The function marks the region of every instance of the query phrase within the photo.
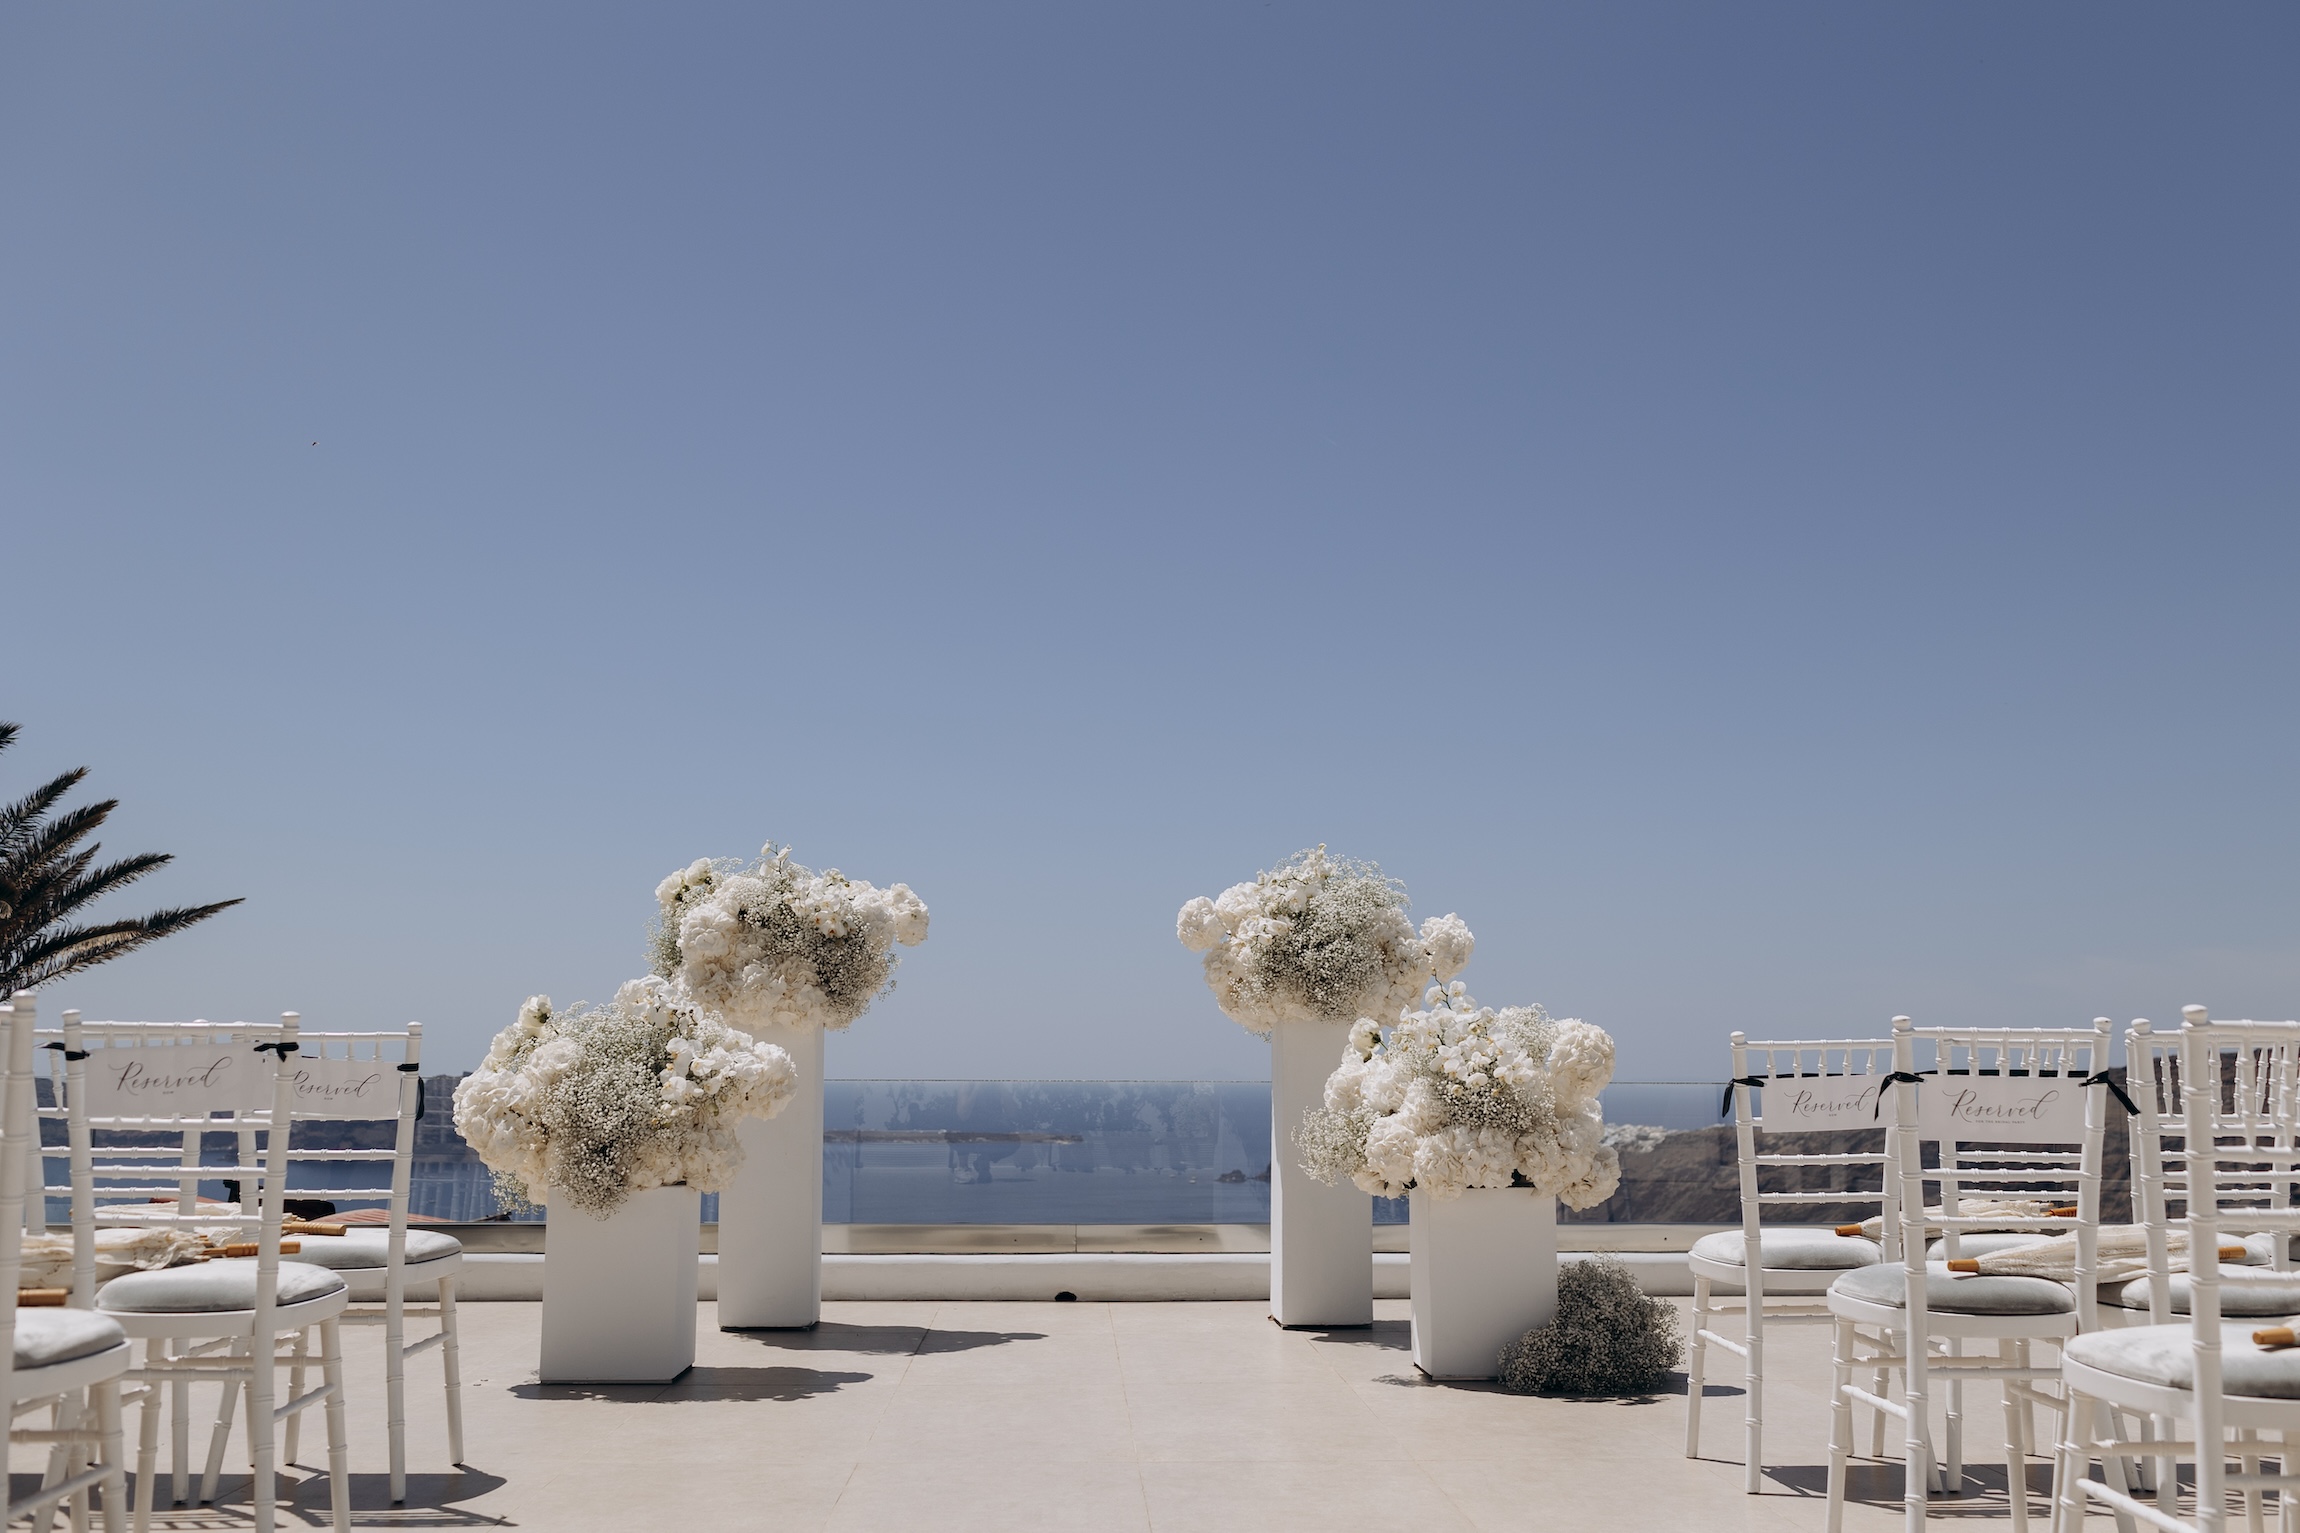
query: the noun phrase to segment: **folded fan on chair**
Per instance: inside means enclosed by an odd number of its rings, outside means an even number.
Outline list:
[[[2076,1207],[2042,1199],[1966,1199],[1959,1202],[1955,1216],[1960,1220],[1997,1218],[2025,1220],[2039,1218],[2075,1218]],[[1835,1234],[1846,1237],[1864,1237],[1873,1241],[1882,1240],[1885,1222],[1881,1216],[1873,1216],[1861,1223],[1835,1226]],[[1927,1221],[1925,1239],[1932,1240],[1945,1232],[1935,1221],[1944,1216],[1942,1207],[1928,1207],[1925,1211]]]
[[[2070,1283],[2076,1277],[2076,1241],[2068,1236],[2050,1234],[2033,1243],[1973,1257],[1950,1260],[1947,1264],[1951,1273],[1992,1276],[2034,1276]],[[2144,1275],[2148,1272],[2147,1231],[2143,1226],[2103,1225],[2097,1231],[2095,1278],[2104,1284]],[[2188,1233],[2175,1227],[2164,1233],[2172,1271],[2188,1271]],[[2241,1244],[2218,1246],[2218,1257],[2224,1261],[2241,1260],[2248,1252]]]

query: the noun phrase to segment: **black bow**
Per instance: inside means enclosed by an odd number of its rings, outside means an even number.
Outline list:
[[[294,1041],[279,1041],[277,1042],[259,1042],[253,1046],[256,1053],[276,1052],[284,1062],[286,1056],[300,1051],[300,1045]]]
[[[1914,1073],[1898,1071],[1892,1071],[1882,1077],[1879,1089],[1877,1104],[1873,1107],[1872,1117],[1873,1121],[1880,1117],[1884,1091],[1896,1083],[1919,1084],[1925,1075],[1937,1073],[1931,1071]]]
[[[2130,1115],[2138,1115],[2138,1108],[2121,1084],[2116,1081],[2108,1070],[2102,1070],[2080,1081],[2082,1086],[2104,1085]]]
[[[1751,1075],[1732,1079],[1725,1084],[1719,1111],[1720,1117],[1731,1112],[1734,1104],[1734,1087],[1745,1086],[1752,1088],[1761,1088],[1767,1084],[1769,1078]]]
[[[81,1061],[92,1057],[89,1051],[71,1049],[63,1042],[48,1042],[43,1048],[61,1053],[67,1061]]]
[[[396,1069],[402,1073],[417,1074],[417,1099],[415,1120],[419,1122],[423,1120],[426,1106],[424,1081],[420,1074],[420,1064],[416,1062],[404,1062],[397,1065]]]

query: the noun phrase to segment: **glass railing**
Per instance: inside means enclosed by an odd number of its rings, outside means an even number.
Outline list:
[[[1265,1082],[832,1080],[825,1085],[824,1218],[838,1224],[1264,1224],[1270,1219],[1271,1104]],[[1676,1138],[1717,1125],[1720,1088],[1712,1083],[1623,1081],[1603,1095],[1609,1132],[1630,1168],[1665,1161],[1674,1168],[1659,1182],[1631,1175],[1612,1203],[1566,1217],[1627,1222],[1666,1220],[1735,1196],[1732,1151]],[[454,1131],[449,1103],[457,1077],[427,1079],[427,1112],[419,1125],[410,1209],[424,1218],[464,1222],[542,1217],[499,1204],[488,1171]],[[290,1184],[299,1195],[325,1200],[331,1187],[371,1186],[381,1167],[325,1162],[298,1165]],[[297,1143],[389,1143],[389,1126],[308,1123],[298,1126]],[[226,1136],[209,1135],[203,1161],[228,1164],[234,1152]],[[1375,1199],[1376,1223],[1404,1223],[1405,1201]],[[226,1196],[222,1182],[202,1182],[204,1196]],[[717,1198],[705,1196],[703,1218],[715,1220]],[[1647,1210],[1649,1184],[1668,1191]]]

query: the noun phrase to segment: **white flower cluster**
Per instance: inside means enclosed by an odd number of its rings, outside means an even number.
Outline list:
[[[1372,865],[1329,856],[1322,845],[1213,898],[1194,897],[1178,913],[1177,935],[1187,950],[1202,953],[1206,979],[1224,1013],[1262,1037],[1283,1022],[1397,1016],[1412,1005],[1416,993],[1430,980],[1448,981],[1467,965],[1475,941],[1458,915],[1432,917],[1417,932],[1406,915],[1404,889]]]
[[[547,997],[530,997],[511,1026],[497,1035],[481,1068],[460,1083],[454,1099],[455,1126],[513,1200],[542,1204],[554,1193],[595,1216],[611,1213],[635,1190],[683,1183],[707,1192],[725,1189],[743,1159],[734,1128],[744,1117],[771,1117],[790,1101],[796,1088],[796,1068],[787,1052],[725,1025],[695,1006],[666,980],[652,976],[623,984],[609,1007],[556,1012]]]
[[[883,890],[830,869],[819,873],[790,861],[789,850],[769,844],[755,865],[700,860],[664,879],[656,891],[660,913],[655,942],[655,972],[679,985],[696,1004],[742,1028],[795,1027],[845,1028],[892,985],[893,945],[915,946],[926,939],[929,917],[926,905],[903,883]]]
[[[1367,1192],[1392,1198],[1416,1189],[1447,1200],[1470,1188],[1530,1186],[1578,1210],[1610,1198],[1619,1183],[1619,1155],[1606,1143],[1598,1094],[1611,1079],[1615,1053],[1610,1035],[1584,1021],[1548,1019],[1540,1007],[1481,1009],[1457,982],[1427,990],[1422,1011],[1405,1014],[1387,1034],[1369,1019],[1360,1019],[1325,1090],[1325,1108],[1307,1113],[1297,1138],[1307,1172],[1330,1185],[1346,1176]]]

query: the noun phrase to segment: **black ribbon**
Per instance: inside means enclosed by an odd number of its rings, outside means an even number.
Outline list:
[[[276,1052],[284,1062],[286,1056],[300,1051],[300,1045],[294,1041],[279,1041],[277,1042],[259,1042],[253,1046],[255,1052]]]
[[[2137,1115],[2139,1110],[2124,1088],[2112,1076],[2108,1070],[2102,1070],[2082,1080],[2080,1086],[2104,1085],[2130,1115]]]
[[[1878,1100],[1873,1108],[1872,1117],[1873,1121],[1880,1117],[1884,1091],[1896,1083],[1919,1084],[1925,1075],[1937,1073],[1932,1071],[1911,1073],[1912,1072],[1892,1071],[1882,1077],[1879,1089]]]
[[[85,1060],[91,1057],[90,1051],[71,1049],[63,1042],[50,1042],[42,1046],[46,1049],[61,1053],[68,1062]]]
[[[420,1064],[416,1062],[402,1062],[395,1067],[400,1073],[417,1074],[417,1099],[415,1120],[419,1122],[423,1120],[426,1108],[424,1079],[420,1074]]]
[[[1734,1104],[1734,1087],[1745,1086],[1752,1088],[1761,1088],[1768,1083],[1769,1078],[1751,1075],[1732,1079],[1725,1084],[1719,1111],[1721,1117],[1731,1112]]]

